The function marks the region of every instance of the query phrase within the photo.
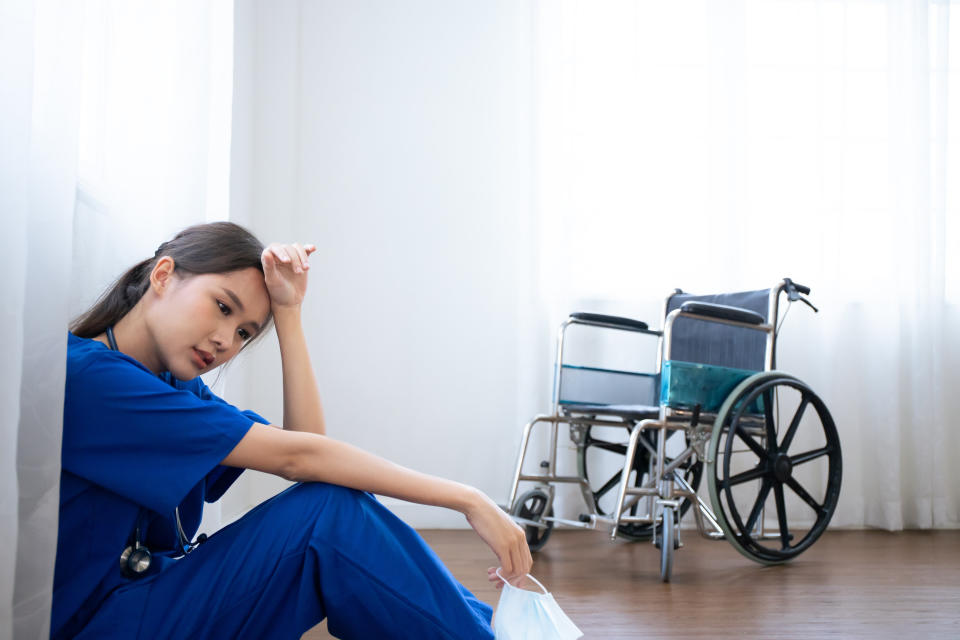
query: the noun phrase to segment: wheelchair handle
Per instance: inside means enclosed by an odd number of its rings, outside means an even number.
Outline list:
[[[808,287],[794,282],[789,278],[784,278],[783,280],[785,288],[791,301],[796,301],[798,298],[798,294],[809,295],[812,290]]]
[[[794,282],[789,278],[783,278],[784,288],[787,293],[789,301],[793,302],[799,300],[811,308],[815,312],[819,311],[817,307],[813,305],[810,301],[802,296],[810,294],[811,290],[809,287]]]

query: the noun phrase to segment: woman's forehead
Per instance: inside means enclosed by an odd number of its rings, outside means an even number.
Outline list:
[[[221,289],[231,298],[235,305],[242,306],[247,311],[261,320],[269,314],[270,301],[263,274],[258,269],[249,268],[244,270],[213,274],[203,274],[210,285]]]

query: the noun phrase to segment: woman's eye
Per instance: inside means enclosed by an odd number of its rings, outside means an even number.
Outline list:
[[[248,340],[251,336],[251,334],[247,331],[246,330],[242,328],[238,330],[238,333],[243,340]]]
[[[224,315],[229,315],[231,311],[230,307],[229,307],[223,303],[221,301],[217,300],[217,305],[218,303],[219,308]]]

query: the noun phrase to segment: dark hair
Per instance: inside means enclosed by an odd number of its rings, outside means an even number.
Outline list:
[[[214,222],[191,226],[181,231],[171,240],[160,245],[153,256],[138,263],[117,279],[100,297],[92,307],[71,322],[70,331],[79,337],[90,338],[96,337],[115,324],[133,308],[149,288],[149,278],[158,258],[168,256],[174,260],[175,272],[193,275],[231,272],[253,267],[263,272],[261,257],[264,245],[245,228],[230,222]],[[266,332],[261,330],[258,335]]]

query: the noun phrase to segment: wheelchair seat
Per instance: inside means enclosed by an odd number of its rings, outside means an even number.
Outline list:
[[[571,404],[561,403],[562,410],[569,415],[579,414],[590,415],[608,415],[633,420],[653,419],[659,416],[660,409],[658,406],[631,404],[593,404],[585,403]]]

